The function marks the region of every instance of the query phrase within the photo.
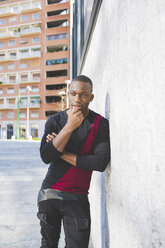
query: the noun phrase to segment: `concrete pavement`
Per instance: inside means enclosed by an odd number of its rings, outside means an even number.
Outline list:
[[[36,199],[37,201],[37,195],[41,185],[43,179],[46,173],[48,166],[44,164],[41,160],[39,156],[39,148],[40,142],[28,141],[7,141],[0,140],[0,185],[1,183],[0,192],[0,248],[40,248],[40,231],[39,222],[36,216],[37,210]],[[64,235],[63,232],[60,241],[59,248],[64,248],[65,244],[64,239]]]
[[[0,192],[0,248],[40,248],[40,233],[39,222],[36,216],[37,210],[36,200],[39,189],[47,170],[47,166],[43,164],[39,156],[39,142],[19,141],[0,141],[0,185],[1,183]],[[60,242],[59,248],[64,248],[64,238],[63,236]]]

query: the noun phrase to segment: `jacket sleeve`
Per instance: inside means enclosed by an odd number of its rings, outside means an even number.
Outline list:
[[[45,129],[44,134],[41,141],[40,150],[40,155],[44,163],[48,164],[57,159],[63,154],[57,150],[53,145],[52,141],[48,142],[46,142],[46,137],[47,135],[53,133],[51,132],[55,132],[57,133],[56,123],[52,116],[47,121],[45,125]]]
[[[104,119],[101,121],[99,125],[97,134],[96,139],[93,146],[93,151],[92,155],[77,155],[76,166],[77,168],[81,168],[81,169],[97,171],[103,172],[106,168],[110,160],[110,148],[109,129],[109,125],[108,120]]]

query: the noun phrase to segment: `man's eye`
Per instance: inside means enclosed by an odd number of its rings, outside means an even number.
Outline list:
[[[86,93],[82,93],[81,96],[83,97],[87,97],[87,94]]]
[[[73,92],[71,92],[69,93],[73,96],[77,95]]]

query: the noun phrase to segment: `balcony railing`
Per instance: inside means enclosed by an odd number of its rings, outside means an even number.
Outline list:
[[[8,29],[8,31],[0,33],[0,39],[9,38],[17,36],[15,32],[13,31],[9,31]]]
[[[0,9],[0,16],[9,16],[14,14],[14,12],[12,8],[2,8],[4,9]]]
[[[28,106],[30,107],[28,108],[40,108],[40,103],[38,102],[32,102],[34,103],[30,102]],[[20,104],[20,108],[27,108],[27,102],[21,102]]]
[[[36,11],[37,10],[41,10],[41,4],[40,3],[37,3],[33,4],[25,5],[21,6],[21,12],[25,12],[23,13],[35,10]]]
[[[40,82],[40,77],[30,77],[26,78],[20,78],[19,81],[21,83],[32,83],[35,82],[33,83]]]
[[[13,61],[17,59],[17,56],[15,55],[5,54],[5,56],[0,56],[0,62]]]
[[[20,54],[20,59],[27,59],[36,58],[40,58],[41,56],[41,52],[39,51],[35,52],[31,52],[25,53]]]
[[[31,35],[29,34],[34,34],[41,33],[41,28],[39,27],[34,27],[36,28],[23,29],[20,31],[20,35],[23,36],[28,34]]]
[[[4,104],[0,104],[0,109],[16,109],[17,108],[17,104],[13,104],[5,103]]]

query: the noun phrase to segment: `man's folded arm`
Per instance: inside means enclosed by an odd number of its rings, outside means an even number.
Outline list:
[[[108,143],[102,143],[101,145],[100,143],[96,149],[95,154],[91,155],[77,155],[76,163],[76,167],[79,168],[87,170],[90,170],[103,172],[106,168],[110,160],[110,149]]]
[[[93,153],[90,155],[78,155],[71,153],[67,152],[63,152],[65,153],[60,157],[63,159],[74,166],[81,169],[98,171],[103,172],[106,168],[110,160],[110,149],[109,132],[109,128],[108,121],[107,121],[102,125],[101,126],[101,130],[99,127],[99,131],[95,143],[94,141]]]
[[[48,164],[60,157],[63,154],[57,150],[54,146],[52,142],[54,141],[46,142],[46,139],[47,135],[53,133],[51,132],[56,132],[55,126],[53,129],[52,121],[52,117],[50,117],[47,121],[45,125],[45,131],[41,141],[40,152],[41,159],[42,159],[44,163]]]

